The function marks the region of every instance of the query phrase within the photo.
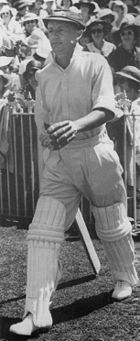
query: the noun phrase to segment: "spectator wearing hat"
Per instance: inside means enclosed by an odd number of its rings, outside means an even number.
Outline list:
[[[99,12],[100,10],[100,9],[97,3],[91,0],[80,0],[79,2],[74,4],[74,5],[80,12],[82,17],[83,23],[84,23],[86,27],[90,21],[90,20],[93,16],[95,18]],[[80,45],[85,48],[86,44],[90,42],[90,38],[86,31],[84,31],[79,41]]]
[[[91,42],[86,45],[88,51],[93,52],[99,53],[106,57],[113,51],[116,49],[116,46],[112,43],[105,40],[106,34],[108,34],[109,30],[111,30],[111,25],[107,23],[101,19],[91,19],[90,23],[87,25],[87,29],[90,39]]]
[[[56,8],[56,5],[55,0],[47,0],[45,1],[46,7],[46,14],[47,16],[51,15]]]
[[[9,91],[10,75],[8,75],[0,69],[0,169],[6,168],[5,161],[6,160],[8,164],[9,170],[11,172],[13,172],[13,163],[14,165],[13,158],[12,148],[11,139],[11,121],[9,117],[9,110],[7,110]]]
[[[85,195],[92,203],[96,224],[96,230],[103,244],[114,275],[115,287],[111,296],[119,301],[132,295],[132,286],[137,285],[138,279],[134,263],[134,245],[131,234],[132,228],[126,213],[126,194],[121,174],[122,170],[118,157],[114,150],[112,142],[107,135],[105,123],[114,117],[114,97],[111,70],[105,58],[100,55],[75,50],[77,42],[84,26],[79,15],[69,10],[60,10],[43,20],[47,27],[52,50],[52,59],[46,67],[36,73],[38,84],[36,98],[36,121],[41,142],[44,163],[40,181],[40,194],[33,219],[28,232],[28,251],[27,284],[24,320],[9,327],[11,332],[21,335],[31,335],[33,331],[43,327],[50,328],[53,322],[50,310],[50,300],[60,278],[60,252],[64,238],[64,231],[69,228],[74,220],[81,200],[81,195]]]
[[[119,32],[121,42],[117,49],[111,53],[108,57],[108,61],[111,67],[114,71],[120,71],[124,66],[129,65],[137,66],[137,56],[138,52],[137,43],[137,26],[134,24],[130,24],[126,22],[123,22],[121,26]]]
[[[46,32],[46,28],[45,27],[42,19],[46,17],[46,12],[42,7],[42,6],[44,2],[43,0],[33,0],[33,3],[30,9],[31,12],[36,14],[38,17],[38,27],[45,32]]]
[[[0,0],[0,12],[2,8],[2,7],[6,5],[8,5],[8,1],[6,0]]]
[[[80,8],[79,10],[75,5],[76,2],[77,4],[77,1],[73,0],[62,0],[59,2],[58,0],[57,5],[58,9],[69,9],[75,12],[79,13],[80,12]]]
[[[119,0],[111,0],[109,4],[109,8],[114,12],[117,14],[116,20],[115,21],[113,27],[114,30],[118,30],[120,27],[125,18],[126,14],[128,13],[128,9],[126,4],[123,1]]]
[[[7,89],[7,86],[9,82],[9,76],[0,69],[0,100],[3,99],[4,94]]]
[[[114,23],[117,16],[116,13],[111,10],[112,9],[106,8],[102,8],[104,9],[101,9],[99,13],[98,18],[103,20],[107,23],[111,25],[113,25],[113,23]]]
[[[114,13],[111,9],[107,8],[102,8],[99,13],[98,18],[99,19],[100,19],[104,21],[108,24],[111,25],[111,31],[110,29],[108,33],[106,31],[106,40],[112,42],[116,45],[115,43],[116,43],[113,36],[113,28],[115,21],[117,17],[117,15],[115,11]]]
[[[37,15],[35,13],[29,12],[23,17],[22,22],[22,23],[25,29],[25,38],[24,40],[27,45],[31,47],[32,51],[32,55],[34,53],[37,48],[39,43],[43,44],[49,47],[50,45],[50,44],[47,37],[43,31],[38,27],[38,23],[39,19]]]
[[[37,84],[37,82],[35,78],[35,75],[36,71],[42,68],[42,64],[41,62],[36,60],[33,58],[26,64],[26,68],[22,76],[22,80],[24,81],[24,88],[26,93],[25,98],[28,98],[29,93],[30,95],[30,97],[35,100],[35,92]]]
[[[62,0],[60,4],[60,6],[64,9],[70,9],[73,5],[73,4],[72,0]]]
[[[29,12],[25,14],[22,19],[21,22],[24,28],[24,32],[26,37],[30,36],[36,27],[38,27],[38,17],[35,13]]]
[[[13,57],[4,56],[0,56],[0,70],[1,70],[5,73],[10,73],[10,70],[9,69],[13,61]]]
[[[35,0],[13,0],[13,5],[17,10],[17,20],[19,20],[23,18],[25,14],[29,12],[33,4],[33,1]]]
[[[2,25],[2,27],[7,35],[13,43],[13,46],[18,40],[22,40],[24,36],[23,31],[23,30],[20,24],[15,18],[13,15],[11,7],[8,6],[8,5],[4,5],[6,6],[3,6],[0,12],[1,21]]]
[[[116,140],[117,151],[120,158],[121,163],[124,168],[124,137],[125,139],[124,132],[124,108],[126,104],[128,108],[130,115],[135,114],[135,135],[136,139],[135,143],[136,147],[136,155],[140,154],[140,91],[140,70],[134,66],[129,65],[118,71],[115,75],[115,86],[117,90],[116,97],[118,99],[119,109],[118,113],[120,118],[113,122],[108,123],[108,131],[111,137]],[[133,168],[133,120],[131,115],[126,118],[127,126],[127,153],[126,157],[127,163],[127,191],[128,195],[132,196],[133,194],[134,179]],[[127,98],[128,104],[125,102],[124,93]],[[136,197],[140,197],[138,192]],[[139,168],[138,170],[138,177],[139,175]]]
[[[41,16],[41,13],[42,11],[45,12],[42,8],[42,6],[44,2],[44,0],[33,0],[31,8],[31,12],[35,13],[37,16]]]
[[[100,10],[100,8],[97,3],[91,0],[79,0],[79,2],[74,4],[74,6],[76,6],[79,10],[80,8],[82,19],[83,19],[83,23],[86,25],[89,21],[92,16],[97,16]]]
[[[13,47],[13,43],[11,39],[10,40],[10,36],[8,36],[6,31],[4,27],[2,26],[4,25],[0,25],[0,56],[9,54],[9,50],[10,52]]]

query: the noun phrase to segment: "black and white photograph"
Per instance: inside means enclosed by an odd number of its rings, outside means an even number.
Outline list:
[[[0,0],[0,341],[140,341],[140,0]]]

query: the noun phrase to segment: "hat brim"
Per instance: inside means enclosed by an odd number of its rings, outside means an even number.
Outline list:
[[[97,12],[96,8],[94,4],[89,2],[77,2],[79,3],[75,3],[74,6],[78,8],[79,9],[80,9],[82,5],[87,5],[93,9],[93,12],[95,10]]]
[[[94,27],[92,26],[100,24],[103,25],[104,29],[104,35],[106,35],[111,31],[112,27],[113,26],[109,23],[108,23],[101,19],[94,19],[96,20],[90,23],[89,24],[87,27],[87,29],[90,33],[91,27]]]
[[[72,19],[65,17],[62,16],[62,17],[55,15],[57,16],[51,16],[47,18],[43,18],[44,25],[47,27],[48,23],[51,21],[61,21],[75,24],[75,25],[81,29],[84,29],[85,27],[85,26],[82,22],[74,20],[75,19]]]
[[[140,84],[140,81],[134,77],[122,71],[119,71],[114,74],[121,76],[125,78],[127,78],[136,82]]]

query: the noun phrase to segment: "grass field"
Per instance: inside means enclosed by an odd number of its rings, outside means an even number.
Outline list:
[[[20,341],[25,340],[54,341],[58,340],[65,341],[140,341],[140,287],[135,288],[132,297],[121,302],[114,302],[111,296],[113,285],[110,269],[101,244],[99,240],[94,239],[94,244],[100,259],[102,266],[99,276],[95,277],[93,271],[81,242],[78,238],[66,239],[61,255],[63,267],[63,273],[61,281],[53,298],[53,302],[51,307],[54,324],[50,332],[44,331],[35,334],[29,338],[16,336],[9,333],[9,325],[21,319],[23,314],[25,297],[26,273],[26,259],[27,249],[26,238],[27,230],[13,227],[0,227],[0,340],[5,341]],[[138,271],[140,272],[139,267],[137,262]]]

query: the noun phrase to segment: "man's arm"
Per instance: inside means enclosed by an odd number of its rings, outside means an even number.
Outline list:
[[[65,121],[56,123],[52,125],[47,129],[47,133],[52,141],[54,145],[54,148],[57,149],[61,148],[67,144],[76,137],[77,133],[84,131],[87,131],[96,128],[101,125],[112,119],[114,115],[113,112],[110,111],[106,109],[96,109],[87,115],[77,120],[73,121]]]

